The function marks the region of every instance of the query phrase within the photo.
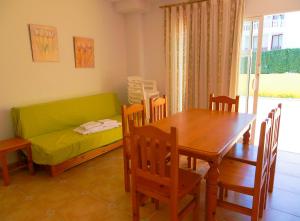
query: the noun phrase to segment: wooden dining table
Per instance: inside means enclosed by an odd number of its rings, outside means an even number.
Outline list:
[[[178,113],[151,124],[169,133],[171,127],[176,127],[178,135],[178,143],[179,153],[184,155],[198,158],[207,161],[210,167],[207,174],[206,185],[206,208],[205,221],[216,221],[216,216],[217,199],[219,172],[219,167],[222,159],[237,141],[243,137],[243,143],[249,143],[251,125],[256,117],[254,114],[223,112],[213,111],[202,109],[195,109]]]

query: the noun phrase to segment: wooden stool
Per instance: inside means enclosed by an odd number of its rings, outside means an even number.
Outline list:
[[[33,174],[34,170],[33,169],[32,157],[31,148],[31,143],[28,141],[24,139],[20,138],[13,138],[1,141],[0,142],[0,161],[2,168],[2,173],[3,177],[4,185],[9,185],[10,181],[10,179],[8,171],[8,167],[6,158],[6,154],[15,151],[23,149],[27,152],[27,165],[31,174]],[[18,168],[26,166],[26,163],[24,166],[24,164],[19,167]]]

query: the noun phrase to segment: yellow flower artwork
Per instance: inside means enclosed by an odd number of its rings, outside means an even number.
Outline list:
[[[48,62],[59,61],[58,50],[58,44],[57,31],[55,27],[50,26],[38,25],[30,24],[29,27],[31,44],[33,61],[36,62]]]
[[[74,41],[75,61],[75,67],[78,68],[90,68],[94,67],[94,40],[89,38],[78,37],[74,37]]]

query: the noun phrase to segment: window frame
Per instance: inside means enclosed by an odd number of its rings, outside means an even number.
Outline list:
[[[280,34],[276,34],[272,35],[271,48],[271,50],[278,50],[282,49],[282,44],[283,40],[282,42],[283,38],[283,34],[282,33]],[[275,40],[277,44],[277,45],[274,46],[274,44]],[[280,40],[281,37],[281,42]],[[276,40],[274,39],[276,38]]]

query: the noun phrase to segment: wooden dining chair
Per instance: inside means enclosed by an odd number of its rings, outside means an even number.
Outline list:
[[[271,138],[272,134],[271,129],[271,119],[266,119],[261,125],[260,138],[258,150],[257,155],[257,162],[256,166],[255,166],[237,161],[225,159],[221,162],[220,169],[220,178],[218,183],[219,191],[218,206],[247,215],[251,216],[251,221],[257,221],[259,217],[262,217],[266,199],[265,196],[268,187],[268,174],[269,166],[268,168],[270,150],[271,148]],[[251,208],[246,207],[224,200],[224,189],[228,189],[228,190],[243,194],[252,196],[252,204]]]
[[[268,188],[269,192],[272,192],[273,190],[274,179],[275,173],[277,154],[278,145],[279,131],[280,126],[281,112],[282,104],[280,103],[280,104],[268,114],[268,116],[271,120],[271,132],[272,130],[271,145],[272,149],[271,149],[269,169],[269,183]],[[238,161],[256,166],[257,164],[257,157],[258,147],[252,144],[248,144],[238,143],[234,145],[234,146],[226,156],[226,158]]]
[[[167,108],[168,104],[166,95],[161,96],[163,97],[151,98],[150,99],[150,123],[154,123],[155,122],[163,119],[167,117],[168,113]],[[183,158],[186,158],[187,157],[188,161],[188,168],[191,168],[191,157],[187,156],[182,156]],[[168,160],[167,158],[166,160]],[[182,159],[184,160],[186,159]]]
[[[170,220],[173,221],[182,220],[189,212],[193,211],[193,221],[199,220],[199,206],[200,190],[201,176],[188,170],[179,169],[179,156],[177,144],[177,133],[176,128],[172,127],[170,133],[167,133],[153,126],[134,127],[130,121],[131,141],[131,162],[132,190],[131,188],[132,199],[133,221],[137,221],[140,219],[139,208],[141,195],[145,195],[153,198],[159,202],[163,202],[169,204],[170,208]],[[188,204],[180,211],[179,202],[189,193],[192,197]],[[170,154],[170,161],[165,160]]]
[[[255,144],[243,143],[236,143],[227,154],[227,155],[224,157],[228,159],[237,161],[255,166],[257,165],[258,146],[254,145]],[[275,109],[273,109],[269,112],[268,117],[271,121],[271,133],[273,134],[274,117]],[[229,195],[228,194],[228,190],[226,188],[225,190],[225,196]],[[267,197],[267,192],[265,192],[265,200]],[[269,181],[270,174],[268,171],[268,179]],[[265,203],[264,207],[266,207],[266,200]],[[267,165],[270,167],[270,164]]]
[[[153,123],[157,121],[167,117],[167,98],[164,94],[162,97],[154,98],[150,98],[150,123]]]
[[[210,94],[209,105],[209,110],[224,111],[233,112],[234,109],[234,112],[238,112],[239,108],[239,96],[235,96],[237,97],[234,99],[227,96],[214,96],[214,94]]]
[[[280,103],[276,109],[275,109],[273,122],[272,127],[272,146],[270,156],[269,178],[268,190],[269,192],[273,192],[274,181],[275,175],[275,171],[277,158],[278,148],[278,142],[279,136],[280,124],[281,116],[282,104]]]
[[[145,125],[146,119],[146,112],[144,100],[143,101],[142,99],[141,104],[133,104],[129,106],[123,105],[121,109],[122,109],[122,123],[123,143],[123,147],[124,169],[124,175],[125,191],[128,192],[130,191],[130,137],[129,124],[129,120],[133,120],[135,126],[141,126]]]

